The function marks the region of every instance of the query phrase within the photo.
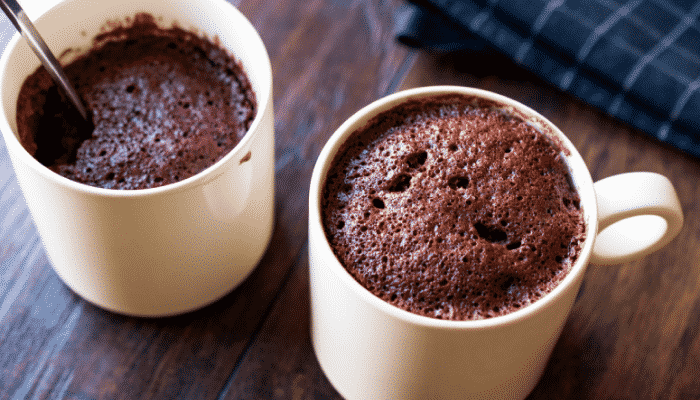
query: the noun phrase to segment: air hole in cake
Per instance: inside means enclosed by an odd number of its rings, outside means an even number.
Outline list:
[[[454,176],[448,179],[448,186],[453,189],[456,190],[457,188],[461,188],[463,189],[467,188],[469,183],[469,179],[467,177],[461,176]]]
[[[406,157],[406,162],[409,166],[411,168],[416,168],[424,164],[427,159],[427,152],[425,151],[421,151],[419,152],[413,153]]]
[[[521,246],[521,242],[519,241],[515,241],[506,245],[506,248],[509,250],[513,250],[518,248]]]
[[[386,189],[390,192],[402,192],[409,188],[411,181],[411,177],[407,174],[399,174],[390,181]]]
[[[105,156],[106,154],[106,150],[102,150],[99,154],[99,156]]]
[[[345,222],[341,220],[341,221],[338,222],[336,226],[338,227],[336,228],[340,230],[344,228],[345,224]]]
[[[503,292],[507,292],[510,288],[516,281],[516,279],[512,276],[508,276],[503,283],[501,283],[500,287]]]
[[[374,207],[379,209],[383,209],[385,208],[385,204],[383,200],[378,198],[374,198],[376,199],[373,199],[372,203]]]
[[[503,242],[507,240],[507,236],[506,232],[494,227],[489,227],[481,223],[477,223],[473,225],[477,231],[478,235],[483,239],[488,241],[492,243],[498,243]]]
[[[133,93],[135,89],[135,85],[129,85],[126,89],[127,92],[129,93]]]
[[[115,178],[115,174],[112,172],[111,172],[107,174],[105,178],[107,180],[113,180]]]
[[[454,152],[458,150],[458,146],[457,145],[453,143],[454,144],[450,144],[448,148],[451,152]]]

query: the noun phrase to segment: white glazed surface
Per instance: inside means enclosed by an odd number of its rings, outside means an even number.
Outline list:
[[[53,7],[34,22],[52,50],[59,55],[66,48],[85,50],[107,20],[118,20],[141,11],[152,13],[167,27],[173,22],[186,29],[195,29],[209,38],[215,37],[241,61],[250,79],[258,101],[258,114],[245,138],[227,155],[213,166],[195,176],[174,184],[152,189],[124,191],[95,188],[68,180],[43,167],[23,149],[16,137],[15,111],[17,94],[23,81],[40,63],[22,39],[16,36],[6,50],[0,63],[0,77],[2,86],[0,126],[19,182],[54,269],[67,285],[88,301],[115,312],[141,316],[161,316],[177,314],[198,308],[217,300],[242,282],[254,268],[267,247],[272,232],[274,203],[274,137],[271,66],[264,45],[253,27],[242,14],[224,0],[190,1],[141,0],[137,1],[68,0]],[[250,161],[240,162],[250,152]]]
[[[310,191],[309,238],[311,308],[311,336],[314,349],[321,366],[331,382],[342,395],[349,399],[523,399],[532,390],[539,379],[575,299],[587,265],[593,252],[598,224],[598,207],[593,181],[580,155],[559,129],[534,111],[512,100],[496,94],[476,89],[457,87],[429,87],[404,91],[379,100],[356,113],[337,130],[323,149],[313,172]],[[516,109],[556,137],[570,154],[566,157],[574,184],[579,192],[586,225],[587,238],[576,263],[565,279],[546,297],[527,307],[507,315],[479,321],[445,321],[417,315],[392,306],[371,294],[352,278],[337,260],[324,234],[320,210],[320,196],[327,169],[342,142],[374,115],[412,97],[430,96],[444,93],[461,93],[493,100]],[[667,230],[666,238],[675,236],[676,227]],[[679,221],[670,219],[669,226]],[[644,255],[643,250],[634,256]],[[679,206],[674,215],[680,214]]]

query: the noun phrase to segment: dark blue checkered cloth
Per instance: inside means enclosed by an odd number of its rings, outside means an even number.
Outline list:
[[[398,39],[409,46],[444,51],[488,48],[497,50],[552,84],[663,142],[670,144],[696,157],[700,156],[700,2],[677,0],[632,0],[623,3],[610,0],[411,0],[411,4],[398,15]]]

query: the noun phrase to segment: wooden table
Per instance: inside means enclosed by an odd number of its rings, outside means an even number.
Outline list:
[[[116,315],[91,306],[64,286],[52,269],[16,181],[4,143],[0,141],[0,398],[160,398],[245,399],[274,398],[303,399],[340,397],[324,376],[310,346],[307,245],[307,200],[310,175],[319,151],[337,126],[358,109],[380,97],[405,88],[437,84],[454,84],[489,89],[528,104],[560,126],[581,152],[595,180],[627,171],[654,171],[668,176],[676,187],[687,219],[679,236],[665,248],[637,262],[611,267],[589,267],[577,301],[544,375],[530,399],[700,399],[700,161],[657,142],[552,87],[500,57],[471,54],[429,55],[399,46],[392,37],[393,15],[402,2],[361,0],[348,2],[253,0],[235,3],[258,29],[268,49],[273,64],[276,131],[276,225],[271,246],[253,274],[227,297],[201,310],[172,318],[144,319]]]

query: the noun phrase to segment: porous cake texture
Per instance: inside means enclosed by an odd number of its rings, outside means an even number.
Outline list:
[[[328,172],[322,199],[322,217],[326,235],[339,261],[359,283],[386,302],[414,313],[434,318],[456,320],[475,320],[508,314],[541,299],[562,281],[576,260],[585,237],[584,223],[578,195],[573,185],[560,147],[535,127],[491,102],[462,95],[442,95],[403,103],[375,117],[363,128],[354,133],[340,150]]]
[[[140,189],[161,186],[185,179],[209,167],[234,148],[250,128],[257,111],[255,95],[241,64],[223,48],[196,34],[176,27],[166,29],[158,27],[153,17],[147,14],[138,14],[129,24],[119,25],[98,37],[94,48],[64,68],[91,113],[94,131],[81,127],[78,116],[60,93],[46,71],[42,67],[26,80],[19,96],[17,120],[20,139],[27,150],[52,170],[70,179],[98,187],[118,189]]]

